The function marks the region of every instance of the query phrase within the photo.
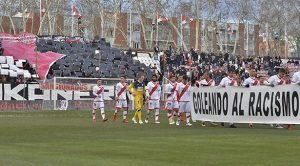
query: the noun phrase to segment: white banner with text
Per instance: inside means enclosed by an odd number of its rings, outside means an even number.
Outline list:
[[[209,87],[193,88],[191,96],[192,116],[193,121],[198,120],[204,121],[221,122],[246,123],[283,124],[300,124],[299,104],[300,90],[300,86],[296,85],[282,85],[280,86],[271,87],[265,86],[259,86],[247,88],[243,87]]]

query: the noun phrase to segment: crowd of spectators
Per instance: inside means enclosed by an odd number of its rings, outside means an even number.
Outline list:
[[[247,57],[237,56],[227,53],[216,53],[198,52],[192,49],[188,52],[179,51],[175,52],[170,49],[164,52],[164,55],[160,57],[161,70],[163,74],[165,70],[169,74],[176,74],[174,75],[182,74],[187,75],[190,79],[192,84],[194,84],[196,80],[199,80],[203,74],[203,73],[208,71],[213,77],[217,85],[224,76],[225,77],[228,70],[234,70],[238,78],[241,82],[249,77],[249,69],[255,69],[260,77],[268,77],[272,75],[276,74],[279,68],[285,68],[288,75],[294,71],[300,69],[299,60],[293,59],[288,59],[284,60],[277,56],[273,56],[255,57],[251,56]]]

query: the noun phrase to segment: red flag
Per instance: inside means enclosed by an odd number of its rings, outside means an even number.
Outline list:
[[[170,20],[166,17],[164,17],[160,15],[159,14],[157,11],[156,20],[157,18],[157,23],[164,22],[166,22]]]
[[[45,79],[52,64],[59,59],[60,59],[65,56],[64,55],[56,53],[50,52],[43,53],[37,52],[35,50],[35,44],[26,40],[22,39],[24,38],[33,36],[32,34],[24,33],[25,34],[13,35],[14,37],[9,40],[6,37],[6,40],[2,40],[2,47],[4,48],[4,52],[3,55],[6,56],[13,56],[15,60],[20,59],[25,59],[31,64],[36,64],[37,62],[37,73],[42,80]],[[17,41],[16,38],[20,38]],[[30,41],[32,40],[31,38]]]
[[[72,16],[78,17],[82,17],[80,13],[75,5],[72,5]]]
[[[187,23],[187,16],[185,16],[181,15],[181,24],[183,25]]]

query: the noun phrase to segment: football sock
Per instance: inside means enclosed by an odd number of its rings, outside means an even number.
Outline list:
[[[105,116],[106,118],[104,108],[102,108],[100,110],[103,121],[105,118],[106,120]]]
[[[116,116],[118,112],[117,108],[114,113],[114,116]]]
[[[123,119],[125,120],[127,117],[127,110],[124,110],[123,113]]]
[[[190,123],[190,121],[191,113],[187,112],[186,113],[186,123]]]
[[[169,110],[167,114],[169,122],[172,120],[172,112]]]
[[[158,121],[159,117],[159,109],[156,109],[155,112],[155,121]]]
[[[140,110],[138,110],[137,114],[139,122],[140,121],[142,120],[142,111]]]
[[[147,110],[146,114],[146,118],[144,119],[149,120],[150,114],[150,110]]]
[[[93,120],[97,119],[96,118],[96,113],[94,109],[93,108],[92,115]]]

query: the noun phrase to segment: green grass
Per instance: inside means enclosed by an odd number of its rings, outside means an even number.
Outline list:
[[[271,129],[267,126],[263,125],[256,126],[256,129],[249,129],[244,125],[238,125],[238,129],[232,129],[220,127],[203,127],[198,123],[194,123],[193,127],[179,126],[168,126],[165,114],[161,115],[162,124],[158,125],[151,123],[147,125],[135,125],[131,123],[124,125],[121,122],[121,115],[116,123],[111,122],[104,123],[99,121],[95,124],[91,123],[90,112],[86,111],[70,111],[58,112],[54,112],[0,112],[0,166],[33,166],[54,165],[71,166],[80,165],[85,166],[89,165],[106,166],[168,166],[180,166],[193,165],[197,166],[218,165],[226,165],[251,166],[255,165],[286,166],[297,166],[300,162],[300,131],[297,126],[293,131]]]

